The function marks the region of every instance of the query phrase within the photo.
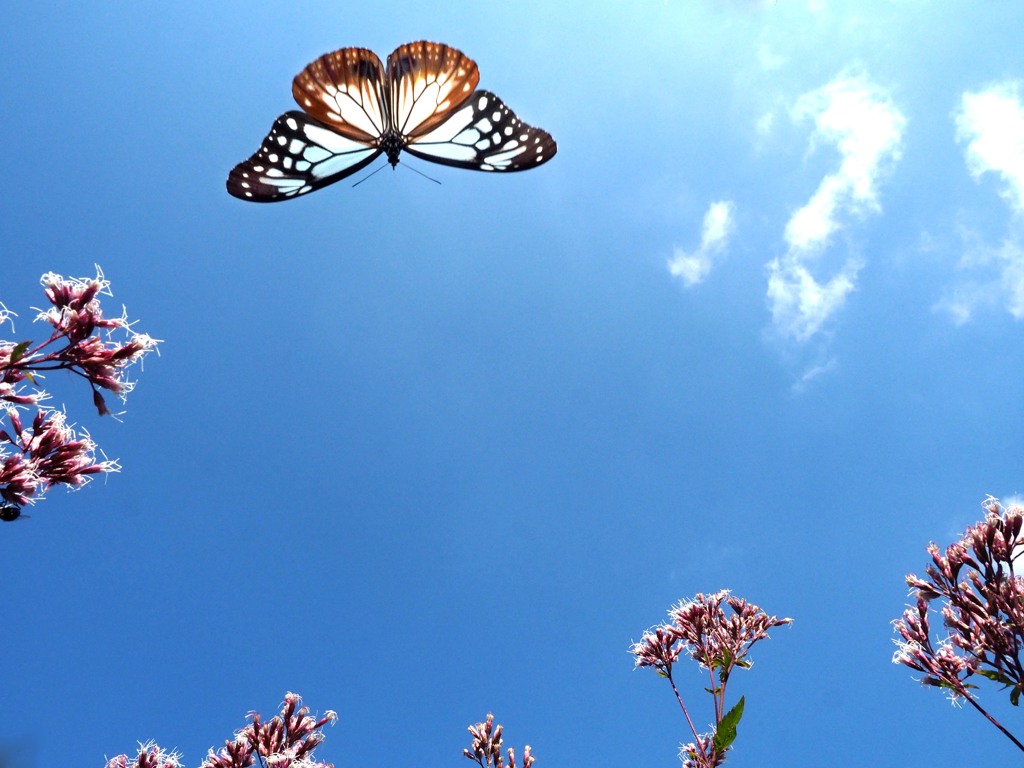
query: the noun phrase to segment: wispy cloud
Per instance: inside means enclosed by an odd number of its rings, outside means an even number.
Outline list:
[[[1020,81],[1005,81],[976,92],[965,92],[954,115],[958,141],[964,144],[965,161],[972,176],[979,181],[985,174],[994,173],[1000,180],[1000,194],[1006,202],[1015,221],[1011,225],[1011,231],[998,248],[976,243],[970,246],[960,265],[966,269],[997,269],[997,277],[979,281],[968,281],[951,289],[938,306],[948,312],[957,324],[967,323],[977,305],[998,303],[1016,318],[1024,320],[1024,240],[1019,233],[1019,225],[1024,219],[1024,107]]]
[[[776,328],[784,336],[802,342],[817,334],[824,324],[844,303],[847,295],[855,289],[857,274],[862,265],[858,259],[848,258],[840,270],[821,283],[809,267],[829,247],[831,238],[849,219],[880,211],[878,186],[885,173],[898,158],[906,119],[893,103],[888,93],[861,73],[843,72],[828,84],[799,98],[791,113],[796,121],[813,121],[810,149],[822,144],[834,145],[840,153],[840,164],[836,171],[825,176],[808,202],[793,214],[785,228],[786,254],[769,262],[769,280],[767,296]]]
[[[689,253],[680,248],[675,248],[673,256],[668,262],[668,270],[674,275],[682,279],[687,288],[702,282],[710,272],[715,262],[723,256],[730,235],[734,227],[734,204],[730,201],[716,201],[711,204],[704,216],[701,243],[696,251]]]
[[[971,276],[947,290],[945,296],[935,305],[935,309],[946,312],[956,325],[962,325],[970,321],[976,309],[983,306],[994,306],[1003,308],[1017,319],[1024,319],[1024,237],[1010,235],[997,246],[991,246],[978,242],[978,233],[969,233],[962,236],[968,248],[961,258],[960,269]]]
[[[824,375],[832,372],[836,370],[838,364],[836,358],[830,358],[825,361],[810,365],[800,376],[796,382],[792,385],[792,390],[794,394],[800,394],[806,391],[813,382]]]
[[[854,290],[861,263],[849,259],[840,272],[824,283],[820,283],[803,264],[788,257],[782,260],[776,259],[769,263],[769,276],[767,296],[772,312],[773,322],[780,333],[799,342],[806,341],[819,332],[824,324],[843,304],[847,295]]]

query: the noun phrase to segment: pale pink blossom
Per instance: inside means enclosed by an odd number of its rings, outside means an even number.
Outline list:
[[[967,529],[959,540],[942,551],[934,542],[927,547],[931,562],[925,570],[927,579],[910,574],[905,579],[917,599],[893,625],[900,638],[892,661],[923,673],[921,683],[945,690],[955,702],[966,701],[1024,751],[1024,745],[979,705],[975,686],[967,681],[977,674],[1008,689],[1011,704],[1017,705],[1024,690],[1024,576],[1016,574],[1016,561],[1024,551],[1024,509],[1018,506],[1004,507],[990,496],[984,504],[986,519]],[[929,618],[937,600],[945,633],[934,638]]]
[[[503,725],[494,725],[494,715],[489,713],[484,721],[471,725],[468,729],[472,737],[472,742],[470,747],[463,750],[463,755],[477,763],[482,768],[517,768],[515,748],[507,748],[508,761],[506,765],[502,751],[502,742]],[[530,768],[535,761],[530,745],[526,745],[523,751],[522,768]]]
[[[736,728],[744,709],[743,696],[730,710],[725,709],[726,691],[730,676],[735,668],[750,668],[748,654],[753,644],[768,637],[768,629],[791,623],[792,619],[770,616],[756,606],[733,596],[726,589],[710,595],[698,594],[692,600],[678,603],[668,611],[671,621],[648,630],[630,648],[636,667],[651,667],[668,680],[695,740],[683,747],[680,753],[684,768],[713,768],[723,763],[736,735]],[[673,677],[673,669],[683,650],[707,672],[710,684],[707,690],[713,697],[715,723],[713,732],[698,733]]]
[[[0,406],[5,406],[11,429],[0,428],[0,521],[17,520],[23,507],[57,484],[76,488],[86,483],[91,475],[119,470],[117,461],[96,461],[96,446],[84,429],[76,434],[63,413],[43,405],[50,396],[39,387],[39,380],[50,370],[65,370],[86,380],[92,391],[92,402],[101,416],[110,413],[102,391],[108,391],[124,399],[134,386],[127,378],[127,369],[155,348],[158,342],[145,334],[134,333],[125,315],[109,319],[103,315],[99,296],[110,295],[109,286],[98,266],[96,278],[65,278],[49,272],[40,279],[51,306],[36,317],[52,326],[50,337],[41,343],[0,341]],[[31,427],[24,428],[18,408],[37,407]],[[0,325],[8,321],[14,314],[0,303]]]
[[[318,761],[313,752],[324,739],[323,727],[337,722],[337,714],[331,710],[318,717],[311,716],[298,694],[288,692],[285,697],[280,714],[265,722],[257,712],[249,712],[249,724],[240,730],[217,752],[211,749],[199,768],[247,768],[256,765],[267,768],[333,768],[333,764]],[[470,749],[464,749],[464,755],[478,763],[481,768],[517,768],[515,752],[511,747],[507,751],[507,764],[502,753],[502,726],[494,724],[493,715],[488,714],[485,721],[468,727],[473,739]],[[106,768],[181,768],[180,755],[164,751],[151,741],[141,745],[136,758],[120,755],[106,762]],[[529,745],[523,749],[522,768],[530,768],[535,761]]]
[[[162,749],[152,742],[141,744],[135,757],[131,758],[124,754],[111,758],[106,764],[106,768],[181,768],[180,755],[176,752],[168,752]]]
[[[330,710],[318,719],[310,716],[307,708],[301,706],[301,697],[294,693],[287,693],[280,714],[265,723],[255,711],[249,714],[250,724],[236,733],[234,739],[226,742],[224,747],[215,754],[212,748],[200,768],[245,768],[255,764],[258,758],[270,768],[333,768],[333,764],[317,762],[312,751],[325,739],[321,728],[337,721],[337,714]]]

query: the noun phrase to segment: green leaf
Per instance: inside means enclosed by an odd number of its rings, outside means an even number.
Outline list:
[[[919,681],[924,685],[936,687],[948,690],[960,694],[961,689],[976,689],[979,687],[972,684],[963,682],[959,687],[934,677],[924,677]]]
[[[737,734],[737,727],[743,713],[744,708],[745,698],[741,697],[736,705],[724,715],[715,732],[713,743],[715,750],[720,753],[725,752],[731,745],[735,739]]]
[[[31,341],[24,341],[15,346],[12,351],[10,361],[14,363],[18,362],[24,355],[31,343]]]
[[[1018,706],[1021,693],[1021,689],[1019,686],[1014,688],[1011,692],[1010,697],[1011,704],[1014,706]]]
[[[989,670],[977,669],[974,673],[993,681],[1000,683],[1006,687],[1014,685],[1014,681],[1003,673],[996,670]]]

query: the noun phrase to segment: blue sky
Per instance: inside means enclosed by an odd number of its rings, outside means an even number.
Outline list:
[[[0,222],[0,301],[19,313],[17,336],[42,335],[30,321],[44,271],[87,277],[98,262],[139,329],[165,341],[147,363],[121,423],[94,418],[86,389],[52,375],[46,385],[124,470],[75,494],[51,493],[24,522],[0,530],[5,574],[0,743],[17,766],[95,765],[150,738],[198,763],[255,709],[268,713],[293,689],[315,710],[340,713],[319,755],[339,766],[459,765],[468,725],[493,710],[511,744],[531,743],[540,768],[672,764],[687,733],[664,681],[633,667],[626,649],[678,599],[724,587],[795,623],[755,649],[755,669],[734,681],[748,701],[731,765],[958,766],[967,743],[973,762],[1017,760],[1015,748],[972,711],[961,711],[893,665],[890,624],[906,603],[905,573],[924,569],[928,540],[946,543],[981,516],[982,499],[1019,494],[1024,299],[1024,75],[1019,2],[800,2],[476,3],[132,3],[44,6],[17,0],[7,8],[0,55],[6,190]],[[256,149],[275,117],[292,107],[291,78],[321,53],[361,45],[381,54],[418,38],[450,43],[479,63],[481,84],[558,141],[559,155],[539,169],[503,177],[444,168],[408,157],[353,190],[348,181],[280,205],[248,205],[225,194],[226,172]],[[710,720],[696,672],[682,682],[699,724]],[[1020,735],[1020,718],[990,689],[982,699]],[[404,170],[407,164],[441,180],[441,187]]]

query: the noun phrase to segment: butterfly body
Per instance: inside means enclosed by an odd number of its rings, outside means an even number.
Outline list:
[[[400,46],[388,57],[386,69],[372,50],[350,47],[324,55],[309,65],[293,80],[292,94],[303,111],[290,111],[278,117],[258,151],[231,171],[226,185],[230,195],[256,202],[273,202],[297,197],[354,174],[383,154],[394,168],[403,150],[419,158],[455,167],[487,171],[518,171],[536,167],[551,158],[558,148],[549,133],[524,123],[492,92],[475,89],[479,79],[477,64],[456,49],[442,44],[423,41]]]
[[[378,145],[384,153],[392,167],[396,167],[399,161],[399,155],[402,149],[406,144],[409,139],[402,137],[396,130],[390,129],[379,138]]]

